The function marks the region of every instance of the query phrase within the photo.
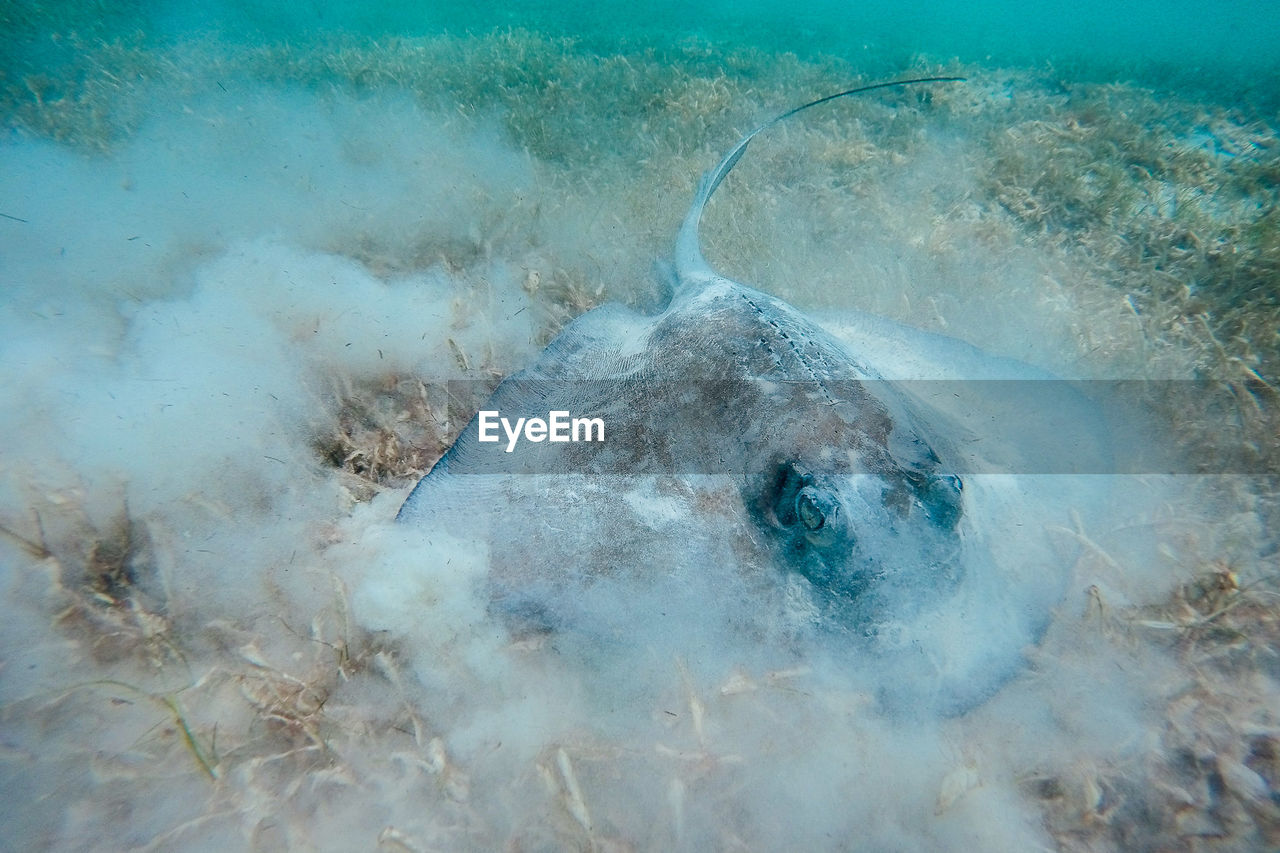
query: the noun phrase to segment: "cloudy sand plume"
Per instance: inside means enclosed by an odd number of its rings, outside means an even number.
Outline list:
[[[400,503],[461,429],[448,379],[490,386],[526,365],[570,319],[608,300],[643,307],[658,297],[652,262],[667,255],[699,174],[749,126],[864,76],[851,60],[689,39],[604,47],[513,28],[479,34],[257,43],[136,38],[124,29],[88,32],[82,51],[10,49],[1,95],[8,136],[0,150],[0,362],[4,370],[0,465],[0,785],[5,843],[24,849],[871,849],[1254,850],[1280,844],[1276,546],[1277,173],[1274,113],[1246,98],[993,62],[917,59],[909,73],[966,75],[965,86],[842,104],[758,140],[708,210],[702,242],[716,267],[792,303],[839,336],[850,310],[870,311],[1074,378],[1160,379],[1152,436],[1202,473],[1117,476],[1107,501],[1044,533],[1067,560],[1067,592],[1022,673],[986,703],[959,717],[886,714],[830,654],[794,658],[709,629],[678,648],[643,600],[611,602],[628,628],[626,670],[596,666],[550,634],[513,635],[486,599],[487,552],[462,530],[429,536],[393,523]],[[739,606],[700,589],[696,607],[721,616]],[[65,21],[27,18],[28,32],[69,32]],[[1186,379],[1228,392],[1201,396]]]

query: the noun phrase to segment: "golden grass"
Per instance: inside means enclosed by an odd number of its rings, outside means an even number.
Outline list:
[[[1131,850],[1206,850],[1241,851],[1273,848],[1280,840],[1280,720],[1276,710],[1280,694],[1275,676],[1280,638],[1280,576],[1267,576],[1245,585],[1228,565],[1208,567],[1158,604],[1112,612],[1095,588],[1089,604],[1093,620],[1112,638],[1119,655],[1137,646],[1165,650],[1179,663],[1180,680],[1153,692],[1152,716],[1161,722],[1151,741],[1112,761],[1084,762],[1031,775],[1022,782],[1025,794],[1041,803],[1047,827],[1062,851]]]
[[[1196,347],[1206,375],[1227,364],[1242,382],[1252,372],[1270,381],[1280,373],[1280,347],[1273,332],[1280,314],[1280,220],[1276,211],[1280,180],[1280,149],[1270,117],[1125,85],[1070,84],[1022,72],[921,65],[919,71],[970,74],[971,85],[904,95],[890,103],[858,102],[807,118],[789,133],[787,157],[740,167],[751,189],[736,192],[748,213],[771,193],[793,188],[808,198],[805,214],[839,210],[852,191],[850,171],[865,185],[903,168],[919,147],[927,123],[978,141],[987,158],[973,165],[983,192],[972,199],[992,219],[1010,215],[1034,244],[1072,252],[1075,263],[1090,263],[1129,299],[1152,339]],[[640,183],[644,205],[643,216],[627,217],[627,227],[653,229],[638,241],[664,251],[671,229],[653,213],[682,209],[693,176],[750,122],[830,88],[856,81],[856,70],[837,61],[813,62],[743,50],[725,54],[695,45],[601,56],[564,40],[517,30],[477,36],[339,42],[316,47],[269,46],[238,50],[192,45],[155,51],[143,42],[76,43],[76,66],[8,68],[0,98],[9,125],[90,148],[106,149],[132,133],[161,85],[186,94],[212,91],[223,82],[412,92],[424,105],[472,119],[496,116],[515,143],[542,163],[556,193],[576,193],[584,181],[611,188]],[[408,257],[393,257],[375,235],[364,235],[365,247],[343,247],[380,270],[416,269],[445,257],[466,265],[477,247],[421,245]],[[708,231],[726,256],[747,256],[711,222]],[[837,223],[830,243],[848,238]],[[488,223],[487,241],[504,226]],[[530,219],[510,223],[526,234]]]
[[[452,442],[460,428],[459,424],[448,424],[446,389],[440,386],[429,387],[416,378],[389,375],[372,380],[354,381],[346,377],[334,378],[332,392],[325,409],[332,419],[316,425],[313,448],[325,463],[343,472],[348,490],[356,500],[367,500],[383,488],[404,486],[426,473]]]

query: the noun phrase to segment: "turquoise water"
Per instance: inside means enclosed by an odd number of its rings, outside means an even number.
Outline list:
[[[378,37],[477,32],[506,27],[521,27],[602,44],[624,39],[665,40],[693,37],[716,43],[747,44],[769,51],[789,50],[804,56],[829,53],[853,59],[865,51],[875,56],[927,56],[1004,64],[1034,62],[1106,64],[1122,67],[1156,63],[1211,77],[1213,70],[1275,70],[1280,39],[1280,12],[1266,0],[1207,4],[1185,0],[1132,2],[1120,7],[1104,2],[939,2],[915,5],[881,2],[742,3],[610,2],[536,2],[515,4],[381,3],[138,3],[136,16],[121,16],[121,24],[139,25],[157,35],[174,37],[209,31],[239,39],[248,33],[269,39],[303,39],[320,34],[342,33]]]
[[[1129,77],[1151,85],[1229,86],[1262,99],[1272,99],[1280,61],[1280,10],[1267,0],[1204,4],[1190,0],[1144,0],[1119,7],[1105,2],[944,2],[914,5],[887,2],[709,3],[546,2],[505,4],[311,2],[305,3],[219,2],[194,4],[139,2],[103,6],[95,3],[36,4],[23,0],[9,5],[3,22],[17,38],[7,49],[42,51],[49,31],[127,37],[139,31],[156,42],[210,36],[241,43],[259,40],[301,43],[337,35],[378,38],[477,33],[515,27],[579,40],[593,50],[612,50],[620,44],[668,45],[690,38],[721,47],[750,47],[770,52],[792,52],[806,59],[827,54],[861,64],[871,74],[924,56],[933,60],[1057,67],[1061,73],[1099,80],[1110,76]]]
[[[376,36],[472,32],[514,26],[578,38],[596,46],[622,40],[665,41],[694,37],[714,44],[747,45],[769,51],[790,51],[806,57],[827,53],[855,61],[865,56],[882,63],[902,62],[916,56],[998,64],[1047,63],[1096,69],[1137,69],[1149,64],[1185,75],[1189,79],[1248,73],[1275,73],[1280,56],[1280,10],[1265,0],[1207,5],[1189,0],[1130,2],[1121,8],[1107,2],[940,2],[915,5],[883,2],[828,2],[799,4],[770,2],[654,3],[558,3],[440,5],[424,11],[419,4],[302,4],[212,4],[199,19],[176,22],[178,29],[207,26],[235,34],[244,24],[268,38],[295,38],[302,33],[337,31]]]

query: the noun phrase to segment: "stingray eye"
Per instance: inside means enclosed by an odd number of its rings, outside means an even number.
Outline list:
[[[838,513],[838,505],[833,496],[812,486],[806,486],[797,495],[795,505],[796,515],[807,530],[811,532],[817,532],[828,526],[829,522],[834,522],[835,517]]]
[[[810,489],[806,489],[797,497],[796,508],[798,517],[807,529],[814,531],[821,529],[826,521],[825,515],[811,493],[809,495]]]

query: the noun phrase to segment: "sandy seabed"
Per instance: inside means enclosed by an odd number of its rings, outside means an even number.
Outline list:
[[[964,73],[967,85],[842,104],[759,140],[709,212],[704,238],[712,263],[839,328],[842,309],[869,310],[1073,377],[1209,380],[1235,395],[1229,412],[1177,396],[1151,403],[1165,416],[1153,433],[1205,474],[1119,477],[1108,500],[1043,533],[1060,543],[1069,590],[1024,672],[987,703],[956,719],[896,719],[837,676],[830,659],[773,667],[745,646],[697,644],[631,672],[594,669],[546,638],[513,638],[485,606],[483,550],[394,525],[396,508],[456,433],[440,383],[453,377],[495,381],[526,364],[569,318],[608,300],[645,305],[699,173],[757,120],[859,79],[848,65],[694,45],[603,55],[521,31],[473,37],[343,43],[319,48],[93,45],[60,72],[6,77],[0,232],[0,358],[6,377],[0,409],[1,826],[14,849],[516,849],[730,849],[1253,850],[1280,844],[1280,629],[1276,577],[1275,391],[1280,162],[1274,127],[1240,106],[1118,83],[1076,83],[1039,70],[921,65],[913,73]],[[667,644],[642,618],[631,621],[636,649]]]

